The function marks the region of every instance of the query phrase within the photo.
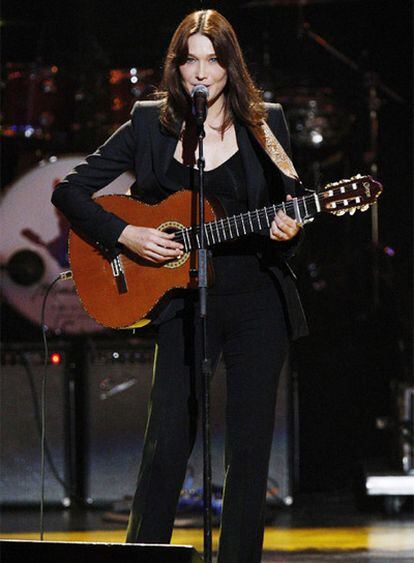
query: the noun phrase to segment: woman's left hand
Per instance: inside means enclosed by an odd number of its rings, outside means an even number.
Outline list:
[[[270,239],[278,241],[286,241],[291,240],[295,236],[296,236],[300,229],[300,227],[296,221],[283,212],[280,209],[271,224],[270,231]],[[287,201],[294,199],[289,194],[287,197]]]

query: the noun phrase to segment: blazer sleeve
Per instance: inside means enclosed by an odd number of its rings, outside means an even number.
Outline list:
[[[117,250],[117,242],[120,235],[127,224],[124,220],[105,210],[91,198],[93,194],[107,185],[125,171],[134,169],[134,161],[137,143],[137,122],[138,106],[136,105],[131,116],[131,120],[122,125],[105,143],[72,170],[55,189],[52,198],[52,203],[64,214],[71,224],[72,228],[79,231],[91,241],[104,247],[106,251],[114,254]]]

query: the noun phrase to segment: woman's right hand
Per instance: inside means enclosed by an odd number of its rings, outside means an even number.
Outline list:
[[[120,235],[118,241],[132,251],[148,261],[155,263],[160,263],[179,258],[183,255],[183,245],[172,240],[174,237],[174,233],[167,233],[153,228],[149,228],[127,225]]]

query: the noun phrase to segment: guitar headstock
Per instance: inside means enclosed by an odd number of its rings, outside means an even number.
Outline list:
[[[374,204],[383,190],[383,186],[368,175],[363,176],[359,174],[351,178],[328,184],[318,195],[321,211],[332,213],[338,215],[342,215],[346,213],[354,214],[356,210],[366,211],[370,205]]]

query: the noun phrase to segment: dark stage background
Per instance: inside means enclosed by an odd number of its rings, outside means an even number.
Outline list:
[[[363,460],[374,457],[389,458],[388,435],[375,430],[375,418],[391,414],[391,382],[412,378],[412,3],[408,1],[353,1],[323,2],[306,7],[303,14],[313,29],[364,69],[363,75],[355,73],[306,37],[298,35],[298,9],[294,7],[246,7],[242,1],[205,2],[203,6],[219,9],[234,25],[252,73],[272,98],[290,108],[290,126],[294,128],[312,96],[321,98],[332,123],[338,116],[339,128],[329,147],[315,148],[297,140],[293,147],[298,168],[308,187],[369,171],[369,118],[366,83],[368,70],[377,73],[381,80],[404,99],[399,103],[380,92],[378,178],[385,186],[379,205],[379,247],[371,246],[370,212],[339,218],[327,216],[306,227],[307,238],[295,263],[300,288],[311,327],[311,336],[295,344],[294,366],[298,375],[299,439],[300,490],[349,489]],[[2,14],[3,62],[12,65],[57,66],[63,77],[60,86],[65,105],[61,130],[47,138],[21,140],[11,136],[3,137],[3,183],[7,187],[41,158],[53,155],[92,152],[120,120],[108,103],[113,92],[108,75],[112,69],[153,69],[146,83],[156,83],[164,53],[173,30],[185,14],[200,7],[200,2],[135,1],[4,1]],[[3,339],[8,342],[40,341],[40,330],[5,302],[2,317]],[[372,267],[379,263],[379,304],[374,303]],[[3,96],[3,103],[16,103]],[[108,333],[96,339],[112,337]]]

